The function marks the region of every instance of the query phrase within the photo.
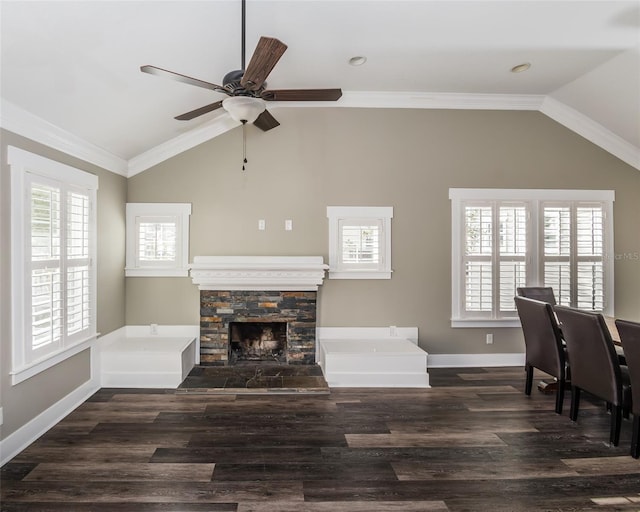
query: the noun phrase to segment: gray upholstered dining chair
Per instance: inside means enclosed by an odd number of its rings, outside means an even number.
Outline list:
[[[632,432],[631,455],[635,458],[640,458],[640,323],[621,320],[616,320],[615,322],[626,357],[633,395],[632,400],[633,428]]]
[[[577,421],[581,391],[583,390],[607,402],[611,406],[610,443],[616,447],[619,441],[623,410],[629,410],[631,403],[631,391],[628,372],[622,370],[609,331],[601,314],[589,312],[563,306],[555,306],[555,311],[560,323],[567,348],[569,362],[571,369],[571,388],[572,392],[570,416],[572,421]]]
[[[549,287],[518,287],[516,290],[517,295],[528,298],[537,300],[548,303],[555,307],[556,303],[556,300],[553,288]]]
[[[525,389],[525,394],[530,396],[532,385],[534,368],[541,370],[556,378],[558,384],[556,392],[556,413],[561,414],[563,405],[566,380],[566,360],[562,337],[552,308],[549,303],[520,296],[515,296],[515,302],[522,327],[525,341],[525,368],[526,372]]]

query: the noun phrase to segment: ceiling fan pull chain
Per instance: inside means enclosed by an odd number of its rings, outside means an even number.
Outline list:
[[[247,164],[246,151],[246,121],[242,121],[242,126],[243,146],[243,163],[242,170],[245,171],[245,164]]]

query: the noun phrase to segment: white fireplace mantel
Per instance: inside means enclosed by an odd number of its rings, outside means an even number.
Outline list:
[[[197,285],[200,290],[263,290],[286,291],[317,291],[323,281],[328,265],[324,264],[322,256],[196,256],[190,266],[190,273],[193,284]]]

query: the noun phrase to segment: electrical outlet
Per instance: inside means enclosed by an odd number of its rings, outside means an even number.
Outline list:
[[[491,333],[487,333],[486,336],[486,344],[493,344],[493,334]]]
[[[157,335],[158,333],[158,324],[150,324],[150,331],[151,335]]]
[[[291,219],[287,219],[286,221],[285,219],[285,230],[290,231],[293,229],[292,225],[292,221]]]
[[[264,231],[266,228],[266,223],[265,219],[259,219],[258,224],[258,229],[262,231]]]

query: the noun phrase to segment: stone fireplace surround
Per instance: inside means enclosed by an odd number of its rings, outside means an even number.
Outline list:
[[[286,364],[314,364],[316,360],[316,325],[318,288],[322,283],[327,266],[321,257],[265,256],[195,256],[191,269],[192,282],[200,288],[200,364],[205,365],[229,365],[229,346],[230,338],[229,327],[231,322],[287,322]]]

